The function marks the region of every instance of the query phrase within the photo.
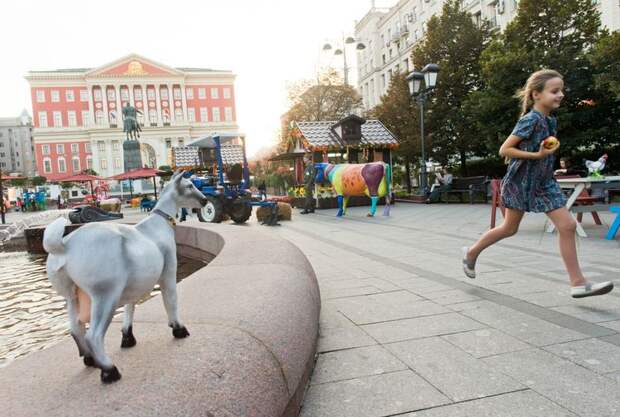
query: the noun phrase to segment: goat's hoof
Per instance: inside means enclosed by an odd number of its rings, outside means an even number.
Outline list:
[[[96,367],[95,361],[94,361],[93,357],[88,356],[84,356],[83,359],[84,364],[89,367]]]
[[[101,381],[104,383],[111,383],[121,379],[121,375],[115,365],[111,368],[106,370],[102,368],[101,375]]]
[[[177,328],[173,328],[172,332],[174,337],[178,339],[184,338],[190,335],[190,334],[186,327],[184,326]]]
[[[130,326],[126,334],[124,331],[122,334],[122,339],[121,348],[130,348],[136,345],[137,342],[132,332],[132,328]]]

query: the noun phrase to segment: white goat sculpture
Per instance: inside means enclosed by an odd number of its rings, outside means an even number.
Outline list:
[[[177,315],[177,294],[176,290],[177,264],[174,225],[174,218],[178,208],[201,208],[206,202],[206,198],[189,180],[184,178],[181,171],[177,171],[162,192],[160,199],[149,216],[134,226],[115,223],[89,223],[63,238],[66,220],[61,217],[46,227],[42,244],[49,255],[47,262],[48,277],[56,291],[66,299],[71,332],[86,365],[101,368],[101,380],[105,383],[113,382],[121,378],[119,371],[104,351],[104,337],[116,308],[125,304],[121,347],[131,347],[137,344],[132,332],[133,315],[136,302],[151,291],[156,283],[160,285],[169,325],[175,338],[185,338],[190,334]],[[86,332],[85,324],[90,319],[90,326]]]

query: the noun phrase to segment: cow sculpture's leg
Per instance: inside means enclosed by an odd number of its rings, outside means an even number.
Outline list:
[[[179,320],[177,308],[177,284],[176,280],[177,264],[175,256],[170,256],[171,259],[166,260],[165,269],[159,284],[162,292],[162,296],[168,317],[168,323],[172,330],[173,336],[176,338],[184,338],[190,335],[186,327]]]
[[[339,211],[338,209],[337,217],[342,217],[344,213],[343,206],[344,208],[344,198],[342,195],[338,195],[337,197],[338,207]]]
[[[124,308],[124,317],[122,331],[122,339],[121,348],[127,348],[135,346],[137,342],[133,334],[132,329],[133,317],[135,308],[135,304],[126,304]]]
[[[343,199],[343,207],[342,211],[343,215],[346,215],[347,208],[349,200],[349,196],[344,196]]]
[[[375,215],[377,208],[378,200],[378,196],[374,195],[376,196],[371,196],[371,208],[369,214],[368,212],[368,217],[372,217]]]
[[[95,363],[101,370],[101,380],[105,383],[110,383],[120,379],[121,375],[116,367],[111,360],[106,354],[104,348],[104,340],[105,334],[113,317],[114,311],[120,298],[122,287],[112,289],[107,293],[97,294],[97,296],[93,297],[91,311],[91,326],[86,334],[86,342],[93,355]]]

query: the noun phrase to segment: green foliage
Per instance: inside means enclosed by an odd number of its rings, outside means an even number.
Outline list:
[[[72,188],[76,185],[74,183],[70,182],[61,182],[60,185],[62,189],[67,190]]]
[[[31,182],[33,186],[40,186],[44,185],[47,181],[47,178],[43,176],[36,176],[32,178]]]
[[[522,87],[531,73],[542,68],[555,69],[564,75],[566,95],[563,105],[557,112],[559,119],[559,135],[562,142],[561,152],[571,153],[584,144],[603,148],[609,137],[609,127],[600,124],[610,114],[609,100],[595,90],[594,73],[588,54],[599,39],[600,25],[599,13],[592,0],[522,0],[519,4],[518,14],[502,34],[490,44],[482,54],[481,64],[484,87],[472,95],[467,106],[471,110],[484,143],[486,152],[495,154],[516,123],[519,113],[519,104],[514,96],[517,90]],[[589,105],[591,99],[597,105]]]
[[[458,0],[450,0],[445,3],[441,15],[432,17],[428,22],[426,35],[424,41],[413,49],[412,56],[415,68],[422,69],[427,63],[437,63],[440,68],[436,89],[433,93],[431,101],[426,104],[428,109],[425,115],[425,123],[428,134],[430,154],[442,164],[447,164],[454,155],[457,155],[464,174],[468,155],[478,152],[481,146],[481,140],[474,121],[474,114],[466,104],[471,93],[482,88],[483,84],[480,72],[480,56],[491,38],[491,31],[486,23],[479,27],[474,23],[470,14],[462,10]]]
[[[96,176],[98,176],[98,174],[95,170],[87,168],[87,169],[82,170],[81,173],[84,174]]]

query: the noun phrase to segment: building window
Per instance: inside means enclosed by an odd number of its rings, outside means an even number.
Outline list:
[[[94,100],[97,101],[102,101],[102,93],[101,89],[97,88],[99,89],[94,89],[94,93],[93,91],[94,96]]]
[[[92,159],[91,157],[87,157],[86,160],[87,169],[92,169],[93,167]]]
[[[147,99],[150,100],[155,100],[156,95],[155,94],[155,90],[151,88],[148,88],[147,91]]]
[[[100,168],[103,169],[107,169],[107,160],[105,158],[101,158],[100,161]]]
[[[90,116],[89,111],[83,111],[81,112],[82,120],[82,125],[83,127],[87,127],[89,126],[89,122]]]
[[[175,115],[175,121],[182,121],[183,119],[183,110],[180,108],[176,108],[174,113]]]
[[[199,88],[198,91],[198,95],[199,99],[206,99],[206,89],[204,88]]]
[[[152,125],[156,125],[158,120],[157,119],[157,113],[155,109],[150,109],[149,112],[149,118],[150,122]]]
[[[64,144],[57,144],[57,154],[61,155],[64,154]]]
[[[113,162],[115,170],[116,169],[121,168],[121,162],[120,158],[116,157],[115,159],[114,157],[114,162]]]
[[[187,87],[186,90],[186,98],[189,99],[193,99],[193,88],[189,87]]]
[[[219,107],[214,107],[212,110],[212,118],[213,122],[220,122],[220,111]]]
[[[110,124],[115,125],[117,124],[116,112],[113,110],[109,112],[108,117],[109,115]]]
[[[164,88],[160,90],[160,95],[161,99],[166,100],[168,99],[168,92],[167,88]]]
[[[50,145],[42,145],[42,154],[45,155],[49,155],[50,153]]]
[[[2,158],[6,157],[6,153],[4,152],[0,152],[0,157],[4,157]]]
[[[52,90],[51,93],[51,101],[54,102],[59,102],[60,100],[60,94],[58,90]]]
[[[45,101],[45,91],[43,90],[37,90],[36,93],[36,99],[38,103],[44,103]]]
[[[181,89],[179,88],[173,88],[173,95],[174,99],[181,100]]]
[[[54,127],[62,127],[62,116],[61,112],[57,111],[54,111],[53,114],[53,121]]]
[[[126,88],[122,88],[120,93],[121,95],[121,100],[124,101],[128,101],[129,99],[129,90]]]
[[[80,163],[79,158],[72,158],[72,169],[74,173],[76,173],[80,172]]]
[[[140,101],[143,99],[142,92],[141,88],[135,88],[134,91],[134,98],[136,101]]]
[[[99,125],[103,125],[104,121],[104,114],[102,110],[97,110],[95,115],[96,117],[96,124]]]
[[[218,99],[219,97],[219,92],[217,87],[213,87],[215,88],[211,88],[211,98],[214,99]]]
[[[74,154],[78,154],[79,152],[79,145],[77,143],[73,143],[72,145],[71,143],[71,153]]]
[[[51,173],[52,171],[52,166],[51,159],[49,158],[44,158],[43,163],[43,167],[44,173]]]
[[[188,121],[191,122],[195,122],[196,120],[195,109],[193,108],[189,108],[187,109],[188,113]]]
[[[103,141],[99,141],[97,142],[98,146],[98,150],[101,152],[104,152],[105,150],[105,142]]]
[[[171,148],[171,140],[170,138],[166,138],[165,141],[166,148],[169,149]]]
[[[64,158],[63,157],[59,157],[57,163],[58,161],[58,171],[59,173],[63,173],[66,172],[66,162]]]
[[[116,98],[114,97],[116,96],[115,91],[114,89],[107,89],[107,100],[110,102],[115,101]]]
[[[234,121],[233,120],[233,116],[232,107],[226,107],[225,110],[225,121],[230,122]]]
[[[229,88],[224,88],[223,91],[223,95],[224,99],[230,99],[231,97],[231,89]]]
[[[39,120],[39,126],[42,128],[47,128],[48,126],[47,116],[47,112],[39,112],[39,116],[38,114]]]
[[[69,89],[65,91],[66,101],[69,102],[74,102],[75,98],[74,94],[74,90],[70,89]]]
[[[184,139],[182,138],[178,138],[178,145],[179,147],[183,147],[184,145]]]
[[[92,153],[92,149],[90,141],[89,143],[88,141],[85,145],[85,152],[88,153]]]
[[[83,102],[88,102],[89,99],[88,94],[88,90],[81,89],[80,92],[80,101]]]
[[[68,126],[71,127],[76,127],[77,125],[77,119],[76,112],[74,111],[68,111]]]
[[[119,141],[115,140],[113,141],[112,142],[112,147],[114,151],[119,151],[120,147],[119,146]]]
[[[200,121],[204,123],[208,122],[208,113],[207,108],[203,107],[201,107],[200,110]]]

